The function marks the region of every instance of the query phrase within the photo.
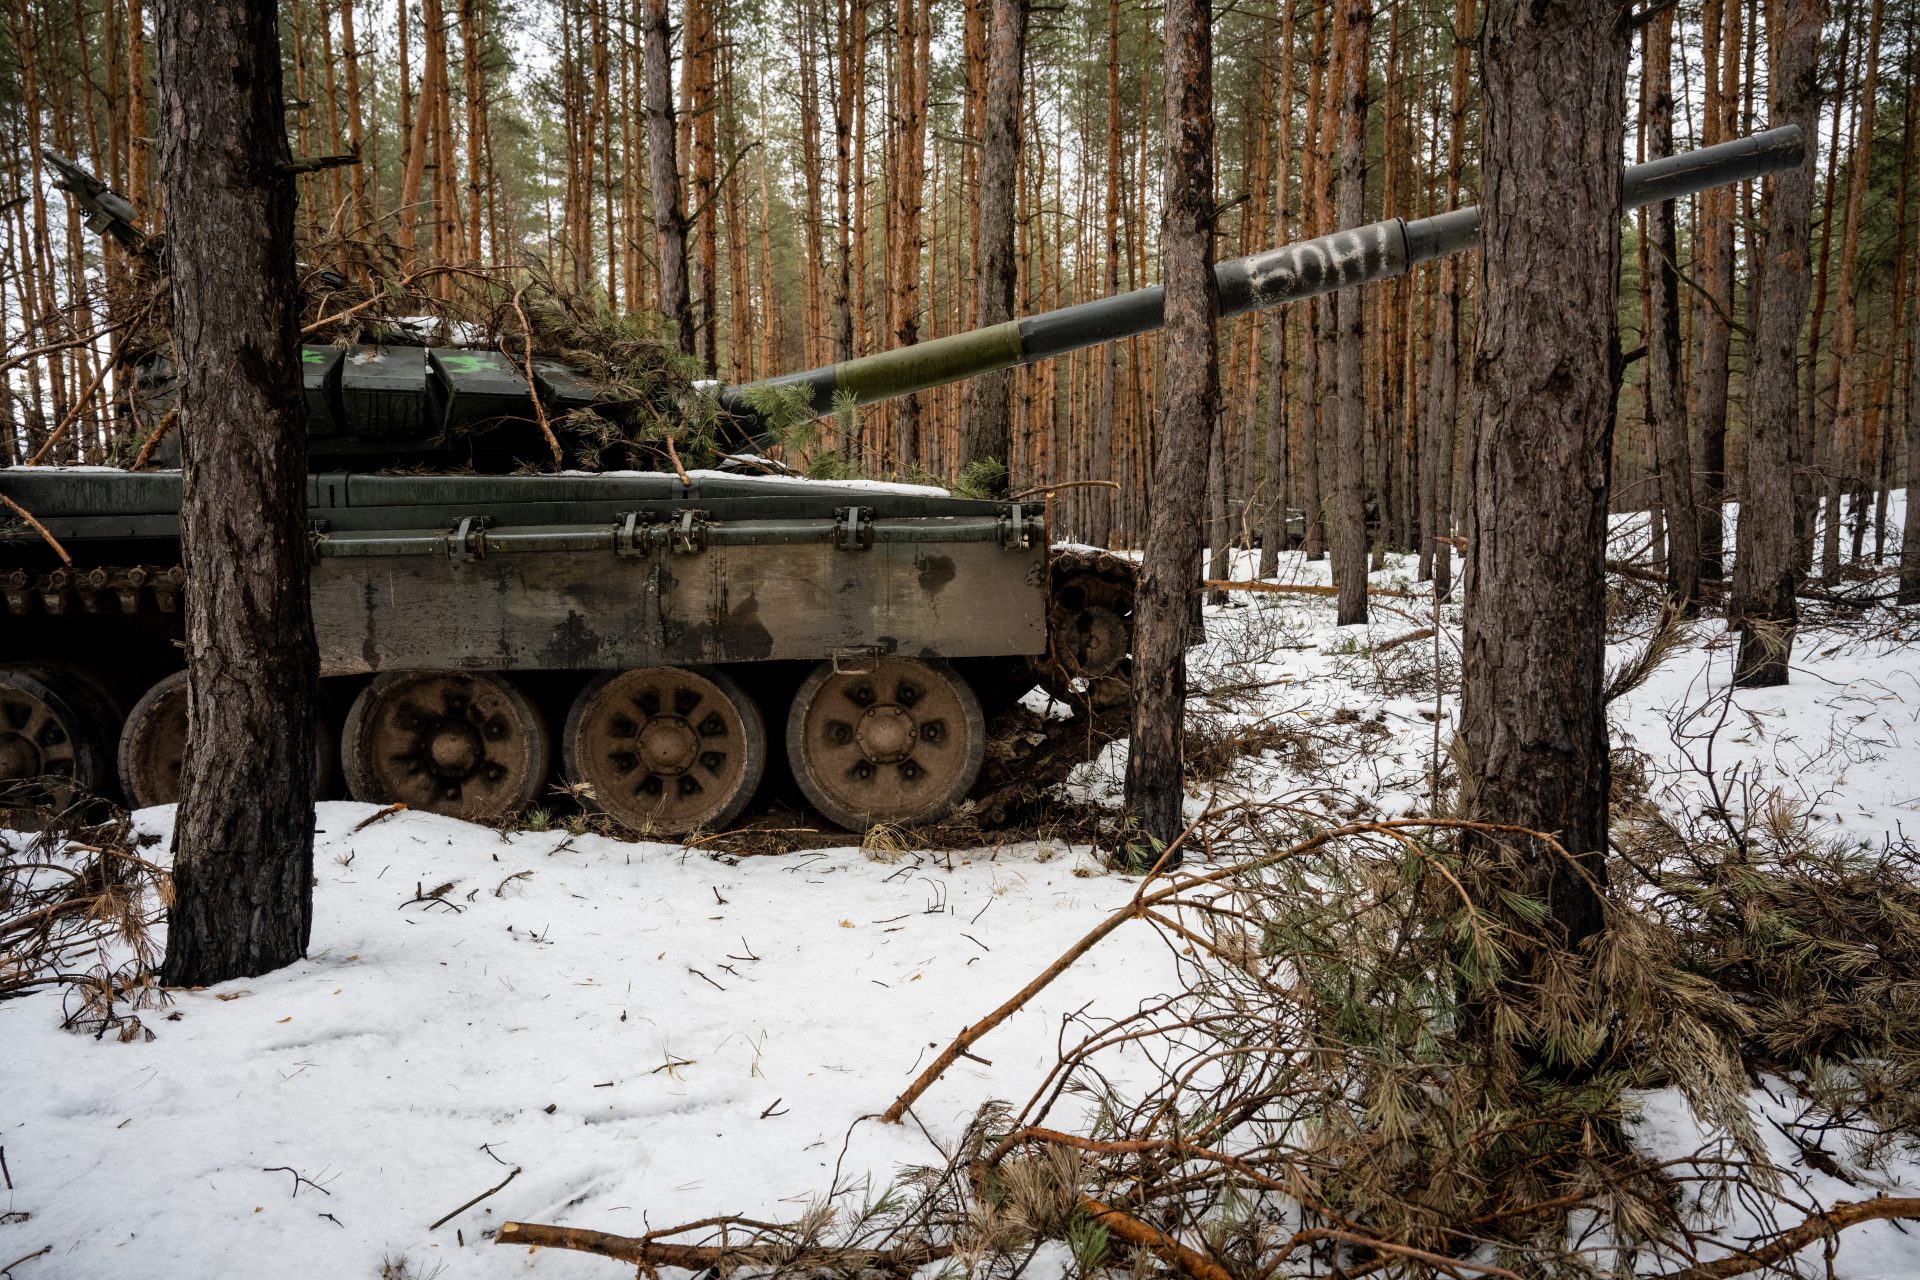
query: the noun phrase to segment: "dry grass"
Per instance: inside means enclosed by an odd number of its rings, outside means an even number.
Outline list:
[[[30,833],[0,832],[0,1001],[53,985],[65,993],[65,1026],[101,1037],[112,1030],[124,1041],[153,1034],[139,1015],[166,1001],[156,979],[159,956],[151,932],[160,919],[172,890],[168,872],[135,852],[139,847],[126,814],[116,810],[101,818],[102,805],[88,801],[63,810],[39,809],[34,816],[38,829]]]

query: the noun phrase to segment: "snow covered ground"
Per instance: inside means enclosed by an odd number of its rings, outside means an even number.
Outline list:
[[[622,1265],[584,1255],[494,1247],[488,1234],[503,1219],[565,1223],[630,1234],[723,1212],[787,1221],[830,1191],[856,1202],[940,1151],[984,1099],[1025,1100],[1055,1056],[1064,1018],[1081,1009],[1117,1015],[1173,983],[1174,958],[1145,928],[1125,927],[982,1043],[917,1104],[918,1125],[882,1126],[875,1117],[952,1034],[996,1005],[1129,896],[1134,881],[1103,870],[1087,848],[1033,841],[872,861],[855,846],[755,859],[552,831],[509,836],[428,815],[399,814],[357,831],[374,807],[334,802],[319,809],[313,942],[307,961],[266,977],[185,993],[146,1017],[155,1038],[123,1044],[60,1031],[60,997],[49,992],[0,1005],[0,1143],[12,1189],[0,1191],[0,1263],[52,1246],[13,1271],[22,1280],[110,1276],[375,1277],[405,1259],[408,1276],[614,1276]],[[1289,796],[1336,811],[1422,812],[1436,726],[1449,733],[1455,698],[1420,691],[1405,668],[1436,661],[1433,638],[1387,645],[1433,623],[1433,604],[1417,595],[1381,597],[1372,626],[1337,630],[1325,596],[1249,595],[1208,611],[1209,641],[1195,663],[1195,716],[1216,732],[1285,726],[1291,745],[1244,761],[1191,797],[1196,813],[1214,790]],[[1664,805],[1700,805],[1705,729],[1718,722],[1709,771],[1743,768],[1814,801],[1832,827],[1871,842],[1920,820],[1920,648],[1882,612],[1877,623],[1802,634],[1791,687],[1722,697],[1732,658],[1715,622],[1614,711],[1618,740],[1648,754]],[[1832,1273],[1853,1280],[1920,1274],[1920,1239],[1882,1222],[1847,1232]],[[1691,1150],[1695,1131],[1683,1105],[1665,1093],[1648,1098],[1635,1135],[1652,1152]],[[1081,768],[1069,789],[1094,800],[1115,794],[1124,746]],[[1920,1192],[1920,1166],[1900,1163],[1876,1176],[1893,1193]],[[1871,1193],[1805,1170],[1820,1204]],[[1457,662],[1458,610],[1442,610],[1438,662]],[[1412,588],[1410,563],[1396,559],[1373,578],[1380,589]],[[1286,557],[1283,580],[1326,582],[1326,566]],[[137,815],[164,852],[172,810]],[[504,1188],[435,1229],[430,1224],[518,1170]]]

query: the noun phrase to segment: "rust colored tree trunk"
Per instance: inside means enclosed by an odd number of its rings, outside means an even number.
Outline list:
[[[1300,432],[1303,444],[1305,525],[1301,549],[1304,559],[1319,560],[1326,555],[1321,438],[1323,384],[1326,380],[1320,334],[1322,315],[1329,300],[1317,297],[1306,304],[1303,330],[1302,407]],[[1312,62],[1308,85],[1300,196],[1300,234],[1303,239],[1321,234],[1328,229],[1322,225],[1324,150],[1322,143],[1325,83],[1331,74],[1332,40],[1329,17],[1334,0],[1315,4]]]
[[[1824,491],[1820,474],[1826,465],[1825,444],[1829,438],[1821,429],[1819,388],[1822,344],[1828,297],[1836,195],[1841,185],[1838,180],[1843,131],[1848,116],[1843,99],[1835,101],[1829,138],[1822,211],[1818,224],[1821,229],[1817,269],[1815,273],[1802,389],[1799,395],[1801,417],[1797,425],[1799,466],[1794,479],[1797,529],[1796,553],[1799,570],[1804,574],[1812,569],[1813,533]],[[1830,73],[1834,84],[1847,83],[1855,11],[1851,7],[1842,14],[1838,51]]]
[[[1717,189],[1701,195],[1702,289],[1696,324],[1699,352],[1694,373],[1692,417],[1698,426],[1699,455],[1696,472],[1701,577],[1718,581],[1725,577],[1724,503],[1726,498],[1726,446],[1731,335],[1735,295],[1734,281],[1737,189]],[[1739,132],[1742,15],[1739,0],[1707,0],[1702,44],[1707,55],[1706,116],[1702,144],[1711,146]]]
[[[1182,735],[1191,608],[1202,549],[1207,460],[1206,442],[1219,404],[1215,322],[1218,302],[1213,272],[1214,194],[1210,0],[1168,0],[1164,20],[1165,169],[1160,246],[1165,290],[1159,441],[1154,460],[1148,534],[1136,605],[1134,647],[1136,669],[1125,797],[1140,836],[1165,848],[1181,833],[1184,761]],[[1161,855],[1144,849],[1149,864]]]
[[[1266,517],[1262,526],[1258,577],[1269,578],[1278,574],[1278,552],[1288,545],[1291,496],[1287,362],[1287,308],[1276,309],[1266,320],[1267,340],[1265,375],[1265,433],[1264,450],[1267,502]],[[1275,185],[1272,230],[1274,246],[1287,243],[1290,172],[1293,141],[1292,119],[1295,77],[1295,42],[1299,0],[1285,0],[1280,42],[1275,55],[1282,59],[1276,112],[1280,126],[1275,159]]]
[[[483,260],[484,152],[483,146],[486,94],[483,49],[478,0],[458,0],[465,92],[466,168],[466,194],[465,259],[475,265]],[[609,305],[615,305],[616,296],[610,288]],[[343,0],[343,4],[350,6],[353,0]],[[610,264],[612,259],[610,229]]]
[[[1835,399],[1833,420],[1827,445],[1825,517],[1822,524],[1821,575],[1830,578],[1840,571],[1840,515],[1843,484],[1853,479],[1860,454],[1860,377],[1858,354],[1858,273],[1861,224],[1867,199],[1874,143],[1879,58],[1883,23],[1883,0],[1872,0],[1866,48],[1864,78],[1859,101],[1857,130],[1850,164],[1845,208],[1836,321],[1831,363]]]
[[[1913,254],[1911,295],[1908,320],[1909,380],[1905,412],[1906,486],[1898,601],[1904,605],[1920,604],[1920,499],[1920,410],[1920,251]]]
[[[1104,262],[1102,279],[1106,296],[1120,292],[1120,214],[1121,150],[1119,103],[1119,31],[1120,15],[1119,0],[1109,0],[1106,37],[1107,67],[1106,106],[1106,171],[1104,175]],[[1092,429],[1090,480],[1113,479],[1114,420],[1117,412],[1121,343],[1109,343],[1099,352],[1099,397]],[[1093,544],[1106,547],[1111,540],[1116,499],[1105,493],[1096,493],[1091,497],[1088,536]]]
[[[1667,200],[1647,210],[1647,318],[1646,325],[1649,425],[1661,478],[1660,494],[1667,532],[1666,564],[1669,599],[1689,615],[1696,610],[1700,561],[1698,516],[1693,493],[1691,454],[1682,385],[1675,204]],[[1673,105],[1671,75],[1673,11],[1668,9],[1643,28],[1642,113],[1646,128],[1647,160],[1653,161],[1673,154]]]
[[[1785,684],[1789,679],[1800,553],[1792,477],[1798,462],[1799,401],[1798,338],[1808,302],[1810,221],[1817,150],[1810,142],[1802,165],[1774,176],[1765,214],[1766,225],[1749,394],[1750,409],[1733,588],[1727,612],[1740,633],[1735,682],[1746,688]],[[1783,0],[1769,15],[1769,122],[1774,127],[1795,123],[1811,141],[1820,108],[1819,47],[1827,0]]]
[[[444,87],[437,78],[445,60],[434,56],[434,28],[443,21],[439,0],[423,0],[422,17],[427,48],[423,55],[424,67],[420,94],[414,103],[396,221],[396,240],[408,265],[417,262],[417,230],[427,156],[439,99],[444,96]],[[400,21],[404,27],[406,19],[405,6],[401,6]]]
[[[802,178],[804,183],[803,237],[806,287],[803,327],[802,361],[807,368],[817,366],[831,357],[827,327],[827,281],[830,276],[824,247],[823,208],[823,166],[820,153],[819,133],[821,120],[818,69],[820,26],[818,0],[807,0],[796,15],[800,71],[799,92]]]
[[[1483,73],[1480,314],[1474,359],[1477,386],[1463,660],[1462,734],[1478,812],[1555,835],[1574,859],[1572,866],[1540,841],[1521,839],[1475,849],[1487,862],[1505,862],[1496,880],[1547,907],[1544,925],[1513,921],[1522,936],[1543,929],[1565,945],[1599,930],[1607,843],[1608,751],[1603,697],[1609,461],[1618,379],[1616,299],[1621,255],[1619,230],[1628,12],[1607,0],[1492,0],[1478,43]]]
[[[718,211],[716,198],[716,155],[717,139],[715,93],[716,31],[710,0],[686,0],[683,34],[683,90],[690,100],[690,120],[686,122],[690,143],[690,189],[695,247],[692,288],[695,317],[695,354],[710,377],[718,371]]]
[[[859,85],[858,64],[864,56],[864,40],[857,23],[864,23],[864,3],[839,0],[837,11],[838,82],[835,87],[835,152],[837,207],[837,237],[833,313],[833,360],[844,361],[853,358],[852,265],[853,178],[852,174],[854,101]],[[851,418],[844,424],[840,443],[841,453],[851,461],[857,442]]]
[[[1909,304],[1907,317],[1909,362],[1905,412],[1905,436],[1906,468],[1902,550],[1899,575],[1898,602],[1904,605],[1920,604],[1920,502],[1915,501],[1920,492],[1920,246],[1910,254]],[[1920,158],[1920,138],[1909,124],[1909,149],[1915,158]],[[1886,538],[1883,531],[1879,542],[1884,549]],[[1909,113],[1913,110],[1910,96]]]
[[[1450,255],[1439,262],[1434,334],[1430,356],[1430,416],[1424,473],[1430,494],[1423,506],[1422,539],[1430,556],[1435,595],[1444,600],[1452,594],[1453,548],[1438,539],[1451,535],[1454,525],[1454,472],[1460,384],[1459,335],[1463,273],[1458,257]],[[1453,43],[1448,113],[1449,118],[1444,207],[1450,209],[1460,205],[1470,68],[1475,25],[1475,0],[1456,0],[1452,32]]]
[[[649,169],[659,280],[659,309],[676,332],[679,349],[690,356],[694,351],[693,318],[689,299],[687,265],[687,225],[680,198],[670,44],[666,0],[643,0],[642,30]]]
[[[1334,421],[1334,486],[1329,504],[1334,580],[1339,589],[1336,624],[1343,626],[1368,622],[1368,545],[1366,523],[1366,473],[1367,401],[1364,364],[1366,298],[1360,286],[1340,290],[1333,298],[1336,330],[1336,399],[1328,414]],[[1371,0],[1341,0],[1344,9],[1337,38],[1343,39],[1339,126],[1341,134],[1336,223],[1351,228],[1364,222],[1369,64],[1368,51],[1373,19]]]
[[[174,848],[174,891],[162,980],[169,985],[203,985],[266,972],[300,959],[308,943],[311,919],[314,706],[319,668],[308,599],[309,545],[306,511],[306,412],[301,387],[293,241],[295,200],[282,97],[276,8],[233,0],[159,0],[156,16],[160,129],[159,166],[167,214],[183,472],[181,515],[190,729]]]
[[[1013,319],[1017,271],[1014,234],[1020,154],[1024,51],[1030,0],[993,0],[988,26],[988,79],[983,111],[983,136],[978,200],[980,231],[976,324],[984,327]],[[1013,471],[1011,397],[1013,373],[1004,371],[979,376],[970,384],[963,415],[960,461],[962,467],[983,459],[997,459]]]
[[[893,263],[891,297],[892,345],[905,348],[919,342],[921,272],[923,255],[922,211],[926,177],[925,156],[929,82],[926,59],[932,16],[926,0],[898,0],[896,17],[895,102],[895,179],[893,185]],[[923,455],[921,398],[910,394],[896,404],[894,452],[899,469],[910,470],[921,464]]]
[[[365,119],[360,73],[360,57],[354,26],[354,0],[341,0],[342,48],[346,102],[348,146],[353,153],[361,157],[361,163],[352,166],[350,173],[350,194],[354,216],[348,226],[351,234],[358,236],[370,233],[375,219],[375,200],[378,184],[369,182],[368,175],[371,158],[363,151]]]
[[[148,155],[150,132],[147,91],[147,57],[142,0],[127,0],[126,12],[127,30],[127,74],[128,194],[138,218],[146,221],[152,212],[151,182]]]

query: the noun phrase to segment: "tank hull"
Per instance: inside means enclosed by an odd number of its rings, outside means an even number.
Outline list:
[[[1048,648],[1050,586],[1045,522],[1040,507],[956,499],[924,487],[783,480],[696,473],[688,484],[671,475],[393,476],[333,473],[310,477],[308,499],[314,561],[310,593],[322,670],[340,707],[396,673],[462,674],[523,684],[543,706],[515,703],[519,735],[547,733],[570,721],[565,703],[614,673],[668,668],[728,673],[753,690],[768,720],[778,722],[792,693],[814,668],[857,674],[904,658],[933,679],[1004,690],[1004,675],[1038,667]],[[116,688],[122,708],[182,667],[184,569],[179,559],[179,474],[27,468],[0,471],[0,491],[34,516],[73,559],[63,565],[40,533],[20,521],[0,526],[0,678],[62,656]],[[387,751],[407,733],[391,726],[347,741]],[[604,726],[572,751],[621,754]],[[64,729],[108,739],[124,729],[98,724]]]

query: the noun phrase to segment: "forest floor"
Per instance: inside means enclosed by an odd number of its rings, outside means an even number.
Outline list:
[[[1126,925],[945,1073],[900,1127],[875,1118],[954,1032],[990,1010],[1128,898],[1138,881],[1105,869],[1089,845],[1030,839],[957,851],[862,852],[858,845],[756,858],[552,830],[508,835],[432,816],[402,813],[363,827],[375,806],[338,802],[319,809],[313,936],[308,960],[265,977],[170,995],[128,1043],[62,1031],[63,998],[53,990],[0,1004],[0,1263],[19,1278],[615,1276],[624,1265],[580,1254],[494,1246],[502,1220],[571,1224],[630,1235],[720,1213],[789,1221],[823,1198],[857,1209],[914,1166],[936,1165],[983,1101],[1025,1101],[1055,1060],[1072,1021],[1123,1013],[1176,984],[1177,957],[1158,933]],[[1338,816],[1425,813],[1457,707],[1459,609],[1434,607],[1395,556],[1372,579],[1381,591],[1371,626],[1336,629],[1329,597],[1247,593],[1207,610],[1208,642],[1194,655],[1192,732],[1204,774],[1189,799],[1194,812],[1233,794],[1279,797]],[[1831,832],[1876,845],[1920,820],[1920,657],[1911,614],[1824,607],[1800,638],[1790,687],[1727,694],[1731,652],[1717,621],[1705,620],[1644,683],[1612,704],[1615,742],[1638,790],[1679,816],[1724,802],[1714,791],[1757,782],[1798,796]],[[1777,1217],[1797,1223],[1808,1203],[1920,1192],[1920,1160],[1902,1153],[1841,1179],[1810,1168],[1783,1132],[1761,1125],[1797,1199]],[[1830,1274],[1855,1280],[1920,1273],[1920,1237],[1881,1221],[1845,1233]],[[1629,1133],[1649,1155],[1692,1149],[1697,1131],[1677,1093],[1643,1096]],[[1124,743],[1076,771],[1062,804],[1109,804],[1118,796]],[[1624,582],[1616,659],[1636,653],[1652,623]],[[136,814],[151,857],[165,857],[172,810]],[[1792,1119],[1788,1091],[1763,1078],[1751,1106],[1769,1119]],[[1282,580],[1324,584],[1328,568],[1286,556]],[[1729,1242],[1758,1231],[1753,1206],[1737,1206],[1723,1233]],[[1028,1271],[1039,1278],[1066,1270],[1065,1250],[1046,1251]],[[492,1196],[439,1220],[512,1175]]]

